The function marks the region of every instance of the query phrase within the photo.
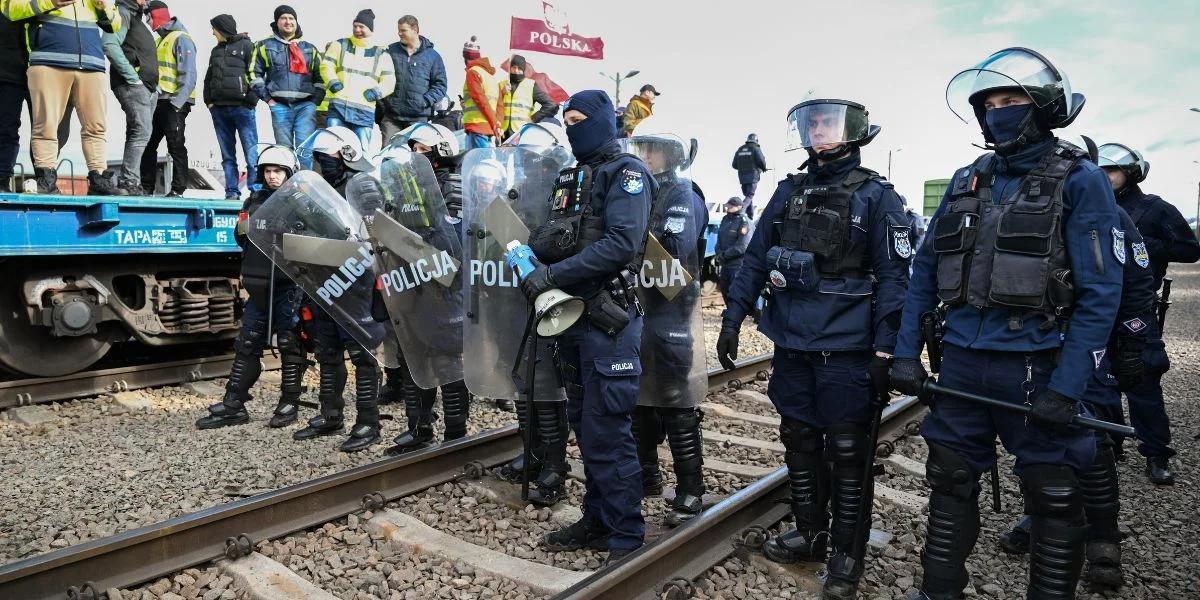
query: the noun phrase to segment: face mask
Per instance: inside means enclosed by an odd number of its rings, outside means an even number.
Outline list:
[[[597,151],[606,143],[615,137],[615,132],[610,129],[603,119],[597,118],[588,118],[580,122],[566,127],[566,133],[572,147],[572,151],[576,158],[581,160]]]
[[[510,73],[510,81],[513,86],[517,86],[525,79],[525,75],[522,73]]]
[[[321,173],[324,180],[331,185],[336,187],[341,181],[343,177],[345,169],[344,163],[338,158],[321,153],[314,153],[318,163],[321,168]]]
[[[986,126],[996,144],[1001,144],[1016,139],[1021,133],[1023,121],[1033,108],[1032,104],[1010,106],[988,110],[985,114]]]

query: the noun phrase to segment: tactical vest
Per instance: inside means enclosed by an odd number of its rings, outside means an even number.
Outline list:
[[[178,66],[175,56],[175,48],[177,39],[184,37],[191,39],[191,35],[179,30],[173,30],[159,40],[157,47],[159,89],[162,93],[170,95],[176,93],[181,85],[179,78]],[[195,86],[189,97],[194,101],[197,95]]]
[[[840,277],[870,273],[870,268],[866,242],[854,243],[850,236],[852,199],[855,192],[871,179],[883,181],[876,172],[857,166],[840,183],[829,185],[811,185],[806,183],[807,174],[792,174],[791,178],[795,189],[788,199],[777,224],[780,245],[791,250],[799,250],[812,253],[816,260],[816,268],[821,277]]]
[[[967,173],[956,179],[946,210],[934,226],[934,250],[938,258],[937,277],[939,299],[951,306],[969,304],[979,308],[1000,307],[1047,315],[1049,323],[1070,307],[1073,299],[1070,265],[1063,235],[1063,191],[1067,175],[1086,154],[1081,149],[1061,141],[1025,176],[1011,202],[1003,198],[998,205],[993,197],[994,176],[992,154],[985,155],[976,160]],[[1020,328],[1020,317],[1014,315],[1013,327]]]
[[[534,230],[530,235],[529,244],[539,259],[549,264],[557,263],[577,254],[589,245],[603,238],[606,227],[604,215],[595,213],[591,204],[593,177],[593,168],[584,163],[560,171],[550,198],[550,215],[548,221]],[[637,253],[627,266],[635,273],[640,269],[645,246],[644,237]],[[606,162],[633,155],[617,153]]]

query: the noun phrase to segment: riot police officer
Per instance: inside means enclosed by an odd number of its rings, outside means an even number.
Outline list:
[[[251,398],[250,389],[261,373],[261,358],[272,332],[276,333],[281,360],[281,396],[268,426],[275,428],[283,427],[297,420],[300,396],[304,391],[303,378],[307,365],[306,353],[297,331],[297,310],[303,292],[273,265],[262,251],[246,241],[245,230],[247,219],[297,170],[296,158],[290,149],[282,146],[270,146],[261,151],[256,173],[261,188],[248,197],[239,216],[236,240],[243,251],[241,272],[243,285],[249,295],[242,317],[242,330],[236,343],[236,350],[223,401],[208,407],[209,414],[195,422],[198,429],[208,429],[247,423],[250,418],[243,404]]]
[[[343,429],[344,390],[347,374],[344,360],[347,355],[355,368],[356,418],[348,438],[339,447],[344,452],[357,452],[379,442],[381,425],[377,399],[379,383],[378,364],[373,354],[385,338],[385,328],[375,317],[372,310],[374,296],[370,290],[356,290],[348,298],[360,300],[348,310],[367,338],[366,344],[357,340],[324,309],[310,298],[304,304],[306,320],[305,326],[316,346],[315,354],[320,372],[318,395],[321,414],[309,420],[308,425],[292,434],[295,440],[304,440],[340,433]],[[302,144],[303,151],[309,154],[319,166],[321,177],[343,197],[352,176],[372,169],[373,165],[366,157],[357,135],[345,127],[330,127],[316,132]],[[361,277],[356,284],[373,285],[373,281]]]
[[[384,369],[387,382],[381,392],[388,394],[389,399],[402,398],[409,429],[394,439],[394,444],[386,453],[394,456],[426,447],[434,440],[433,424],[436,419],[434,412],[438,389],[421,389],[416,383],[393,338],[384,343],[385,351],[396,352],[400,367]],[[428,160],[443,193],[457,193],[458,206],[461,207],[461,181],[458,174],[458,167],[461,151],[458,141],[453,132],[441,125],[419,122],[394,137],[389,146],[397,146],[422,155]],[[449,441],[466,437],[471,397],[462,380],[441,385],[442,404],[445,415],[444,441]],[[381,154],[381,160],[388,160],[389,149],[385,149]],[[455,233],[462,235],[457,221],[452,223]],[[444,196],[448,209],[453,196]]]
[[[1124,422],[1120,392],[1137,388],[1148,374],[1143,354],[1148,342],[1157,337],[1157,329],[1153,326],[1155,294],[1149,255],[1144,241],[1128,214],[1118,207],[1121,222],[1120,237],[1124,238],[1123,283],[1120,305],[1106,354],[1088,384],[1085,401],[1090,411],[1107,421]],[[1091,584],[1116,587],[1123,583],[1118,520],[1120,506],[1118,476],[1113,448],[1117,442],[1110,434],[1098,434],[1096,456],[1089,469],[1078,474],[1088,528],[1085,577]],[[999,542],[1002,549],[1013,554],[1028,553],[1031,519],[1027,514],[1014,529],[1001,536]]]
[[[886,368],[894,346],[912,249],[909,226],[900,197],[882,176],[861,166],[860,149],[879,133],[862,104],[840,99],[813,99],[798,104],[788,114],[790,146],[804,148],[810,156],[800,172],[782,180],[763,212],[729,296],[716,351],[725,368],[733,368],[741,322],[753,310],[760,291],[769,283],[772,292],[758,328],[775,343],[774,368],[767,392],[782,418],[779,435],[785,448],[796,528],[769,540],[762,551],[776,562],[822,561],[832,546],[825,597],[854,598],[862,571],[862,553],[870,525],[859,520],[864,502],[869,508],[872,487],[862,477],[875,443],[867,438],[874,405],[887,389]],[[832,528],[826,506],[830,502],[833,515]]]
[[[1099,147],[1099,166],[1104,169],[1115,192],[1118,204],[1128,213],[1144,238],[1152,268],[1154,291],[1160,290],[1169,262],[1190,263],[1200,259],[1200,244],[1178,209],[1158,196],[1144,193],[1139,185],[1147,176],[1150,165],[1140,152],[1119,143],[1107,143]],[[1169,368],[1169,360],[1159,331],[1148,343],[1145,358],[1149,372],[1141,385],[1126,391],[1131,419],[1140,439],[1138,450],[1146,459],[1146,473],[1150,481],[1158,485],[1171,485],[1174,481],[1169,459],[1176,453],[1170,446],[1170,423],[1164,406],[1161,377]],[[1158,330],[1158,318],[1150,323]]]
[[[528,502],[540,506],[551,506],[566,496],[566,480],[569,470],[567,459],[567,444],[569,432],[566,410],[565,394],[545,394],[549,390],[558,390],[561,386],[553,367],[555,339],[538,339],[537,357],[542,368],[535,368],[535,391],[541,390],[533,404],[535,427],[525,439],[532,440]],[[525,124],[506,144],[538,152],[545,160],[521,162],[525,168],[536,166],[540,169],[555,169],[553,173],[521,173],[526,178],[557,177],[559,168],[574,162],[565,131],[552,116],[542,122]],[[514,381],[517,386],[516,410],[520,429],[524,432],[529,426],[528,388],[523,381]],[[520,483],[524,475],[524,451],[510,462],[495,471],[496,476],[513,483]],[[535,357],[531,336],[524,341],[525,349],[514,370],[519,376],[526,373],[527,361]],[[483,172],[474,174],[482,185],[493,179],[494,164],[481,163],[488,167]]]
[[[645,315],[641,349],[643,373],[638,403],[633,420],[633,433],[642,470],[643,493],[655,496],[663,492],[663,479],[659,468],[658,447],[666,437],[672,456],[676,483],[675,496],[666,523],[674,527],[701,513],[704,490],[701,422],[703,414],[698,408],[707,391],[699,281],[689,276],[699,272],[701,236],[708,223],[708,207],[694,189],[686,171],[695,157],[678,138],[666,135],[638,135],[629,140],[630,150],[641,157],[653,174],[658,185],[648,223],[649,233],[665,252],[652,255],[649,249],[643,263],[639,294]]]
[[[631,416],[637,402],[641,364],[638,350],[643,325],[634,287],[644,247],[649,209],[657,184],[640,159],[620,152],[614,108],[606,92],[588,89],[572,96],[565,105],[566,132],[578,165],[558,175],[550,221],[530,234],[530,244],[541,263],[520,284],[529,299],[555,287],[586,300],[588,313],[559,338],[558,351],[567,392],[567,419],[576,433],[587,476],[583,518],[575,524],[547,535],[543,545],[553,551],[567,551],[587,547],[609,550],[609,562],[618,560],[644,543],[644,522],[640,510],[642,497],[641,474],[631,430]],[[564,248],[558,241],[565,239],[572,241]]]
[[[715,248],[716,256],[720,266],[718,285],[725,304],[729,305],[729,296],[732,284],[742,264],[744,255],[750,239],[751,227],[750,219],[742,211],[742,200],[732,196],[725,204],[725,214],[720,223]]]
[[[898,391],[918,395],[927,376],[921,361],[920,319],[940,301],[946,304],[941,385],[1033,407],[1028,418],[1014,412],[983,407],[935,393],[921,431],[929,447],[927,476],[931,491],[921,593],[924,598],[961,598],[969,578],[964,564],[979,534],[978,477],[994,464],[996,435],[1016,458],[1027,512],[1032,517],[1029,598],[1073,598],[1083,559],[1087,532],[1079,476],[1093,465],[1096,441],[1088,430],[1070,426],[1096,367],[1103,360],[1120,298],[1124,248],[1115,201],[1105,177],[1081,149],[1056,139],[1051,130],[1069,125],[1080,112],[1085,98],[1072,91],[1065,74],[1036,51],[1009,47],[955,76],[947,88],[947,103],[962,121],[977,120],[990,151],[956,173],[931,223],[931,234],[916,256],[890,377]]]

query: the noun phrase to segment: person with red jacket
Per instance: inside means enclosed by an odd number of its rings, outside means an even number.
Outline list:
[[[497,138],[502,132],[503,96],[500,84],[494,77],[496,70],[491,64],[489,59],[481,56],[480,48],[476,41],[477,37],[473,36],[463,47],[463,56],[466,67],[466,76],[462,93],[463,105],[463,123],[467,136],[467,149],[491,147],[497,144]]]

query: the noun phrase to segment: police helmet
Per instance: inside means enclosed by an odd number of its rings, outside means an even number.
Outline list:
[[[1065,127],[1077,117],[1085,102],[1083,94],[1073,92],[1067,75],[1059,70],[1044,56],[1028,48],[1014,47],[998,51],[974,66],[955,75],[947,85],[946,102],[953,113],[965,123],[970,123],[973,118],[983,125],[986,109],[984,104],[989,92],[1011,89],[1020,89],[1032,99],[1039,124],[1046,130]],[[991,137],[984,126],[985,138]]]
[[[412,150],[415,143],[420,143],[431,148],[433,153],[439,158],[451,158],[459,155],[462,151],[458,140],[453,131],[443,125],[426,122],[419,122],[392,136],[388,144],[388,148],[401,147]]]
[[[374,166],[366,156],[362,143],[356,134],[348,128],[341,126],[335,126],[315,131],[299,146],[298,155],[308,158],[316,154],[323,154],[329,156],[338,156],[347,167],[355,171],[364,172],[372,170]]]
[[[485,195],[498,194],[503,192],[507,179],[506,170],[503,164],[495,159],[488,158],[475,163],[470,172],[464,174],[473,190],[481,198]]]
[[[694,139],[690,147],[680,138],[672,134],[650,134],[648,135],[638,135],[628,139],[625,143],[626,151],[642,158],[656,175],[669,172],[680,173],[686,170],[691,164],[694,159],[694,154],[698,147],[698,143]],[[661,164],[653,164],[659,160],[651,156],[661,156]]]
[[[504,145],[511,146],[548,147],[561,146],[570,149],[570,145],[564,128],[556,123],[546,121],[538,123],[528,123],[522,126],[519,131],[505,141]]]
[[[879,126],[870,124],[868,110],[861,104],[843,99],[810,99],[794,106],[787,114],[788,127],[785,152],[803,148],[812,152],[815,146],[833,144],[860,147],[870,143],[881,130]]]
[[[758,143],[758,138],[757,134],[753,133],[750,133],[747,138],[746,141],[748,143]]]
[[[259,152],[256,172],[257,182],[261,184],[264,180],[263,173],[265,166],[276,166],[284,169],[288,178],[294,174],[298,167],[295,155],[290,148],[280,145],[269,145]]]
[[[1125,172],[1131,184],[1142,183],[1148,175],[1150,164],[1140,152],[1120,143],[1105,143],[1099,147],[1098,167],[1107,168],[1118,168]]]

